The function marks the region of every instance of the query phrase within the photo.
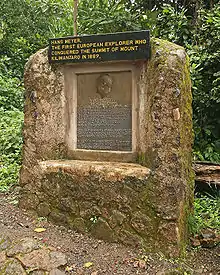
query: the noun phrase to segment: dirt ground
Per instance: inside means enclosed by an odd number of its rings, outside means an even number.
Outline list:
[[[103,241],[97,240],[65,228],[61,226],[54,225],[42,218],[32,217],[25,212],[17,207],[17,193],[4,194],[0,192],[0,233],[8,236],[13,240],[20,239],[26,237],[33,237],[43,244],[54,247],[59,251],[65,253],[68,259],[68,264],[65,268],[66,274],[91,275],[108,275],[121,274],[125,275],[136,274],[155,274],[159,275],[172,274],[204,274],[215,275],[220,274],[220,245],[210,249],[199,248],[195,249],[189,249],[185,259],[181,259],[175,260],[167,259],[161,254],[148,254],[141,250],[132,248],[117,244],[110,244]],[[33,230],[38,227],[42,227],[46,229],[44,232],[38,233]],[[85,267],[86,262],[90,267]]]

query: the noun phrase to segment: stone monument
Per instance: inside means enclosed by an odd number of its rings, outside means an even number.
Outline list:
[[[111,242],[119,242],[129,245],[140,245],[150,251],[161,251],[169,255],[179,255],[186,245],[187,239],[187,219],[192,207],[193,193],[193,175],[191,163],[192,128],[191,89],[189,71],[189,61],[183,48],[163,40],[155,39],[149,40],[149,31],[121,33],[115,34],[51,39],[49,49],[44,49],[31,56],[26,65],[24,78],[26,91],[25,106],[23,158],[20,180],[21,187],[20,206],[40,216],[48,217],[51,221]]]

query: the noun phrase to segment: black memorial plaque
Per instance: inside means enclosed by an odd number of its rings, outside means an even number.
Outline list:
[[[113,108],[108,108],[100,106],[97,107],[93,106],[85,108],[85,107],[78,108],[77,115],[77,148],[80,149],[101,150],[116,151],[132,151],[132,110],[131,106],[117,106]]]
[[[50,63],[66,63],[99,62],[110,61],[125,60],[129,60],[148,59],[150,55],[150,35],[148,30],[143,30],[145,31],[130,32],[96,35],[68,37],[49,39],[49,48],[48,55]]]

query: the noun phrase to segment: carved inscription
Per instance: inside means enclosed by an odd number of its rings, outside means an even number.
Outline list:
[[[77,148],[80,149],[97,150],[120,151],[132,151],[132,119],[131,88],[131,71],[123,71],[121,72],[98,73],[84,74],[79,74],[77,80],[77,89],[78,87],[77,96]]]
[[[114,108],[110,108],[98,107],[93,106],[88,108],[79,108],[77,114],[77,148],[82,149],[100,150],[123,151],[132,151],[132,144],[131,142],[132,138],[131,121],[132,113],[131,106],[123,107],[125,106],[118,106]]]

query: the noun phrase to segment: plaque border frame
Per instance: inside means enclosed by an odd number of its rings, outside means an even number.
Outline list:
[[[137,151],[137,139],[138,135],[137,131],[138,119],[138,100],[137,91],[136,70],[136,66],[133,64],[123,63],[125,64],[92,64],[86,67],[82,65],[75,66],[71,65],[66,68],[71,71],[72,86],[71,84],[68,91],[69,95],[70,102],[68,105],[69,120],[66,138],[68,149],[70,156],[81,160],[81,155],[85,159],[87,155],[91,155],[91,159],[95,159],[92,157],[98,155],[98,159],[102,159],[102,155],[109,155],[114,160],[114,154],[117,160],[117,156],[128,158],[128,162],[134,160],[134,155]],[[131,73],[132,80],[131,78],[132,106],[132,150],[130,151],[99,150],[81,149],[77,149],[77,84],[77,76],[80,74],[116,72],[123,72],[127,71],[132,72]]]

